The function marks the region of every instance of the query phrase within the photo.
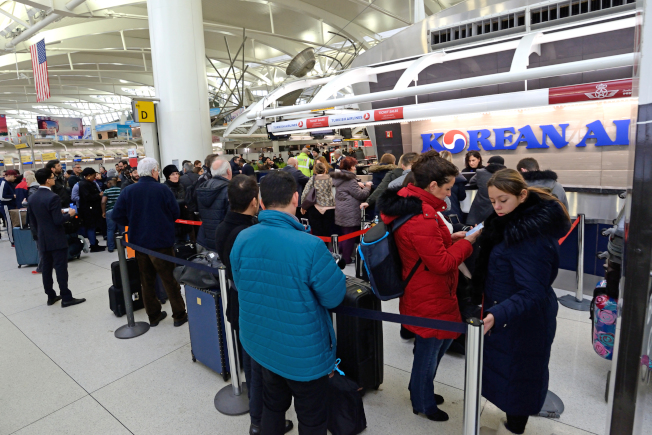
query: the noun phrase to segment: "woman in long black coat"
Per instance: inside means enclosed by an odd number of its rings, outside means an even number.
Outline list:
[[[179,206],[181,214],[180,219],[185,220],[189,220],[189,214],[187,210],[185,199],[186,193],[186,188],[180,181],[180,174],[178,168],[174,165],[168,165],[163,169],[163,173],[166,180],[164,184],[171,190],[175,197]],[[188,224],[181,224],[175,223],[175,238],[177,242],[185,242],[191,229]]]
[[[96,171],[91,168],[85,168],[82,172],[82,180],[79,181],[79,214],[82,224],[80,231],[80,235],[89,238],[91,252],[103,251],[106,247],[100,246],[96,238],[96,229],[101,226],[102,218],[101,202],[102,196],[100,191],[97,185],[94,181],[96,177]]]
[[[485,227],[479,239],[480,251],[473,277],[475,287],[484,289],[485,335],[482,395],[507,414],[507,420],[502,422],[498,432],[483,427],[480,434],[523,434],[529,415],[539,414],[546,398],[549,377],[548,366],[552,344],[555,335],[558,306],[556,296],[551,286],[557,275],[559,264],[559,240],[570,229],[570,220],[563,206],[555,197],[539,189],[530,188],[518,172],[508,168],[495,173],[488,183],[489,195],[495,211],[485,222]]]

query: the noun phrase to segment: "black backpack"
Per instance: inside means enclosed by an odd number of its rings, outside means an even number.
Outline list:
[[[335,370],[329,377],[329,382],[327,399],[328,409],[328,423],[327,427],[332,435],[357,435],[366,429],[367,425],[362,398],[362,389],[355,382],[345,376],[336,366]]]
[[[388,225],[381,221],[364,234],[358,249],[359,253],[369,277],[369,281],[375,296],[384,301],[402,296],[406,287],[423,261],[420,257],[405,280],[402,280],[402,264],[394,238],[394,232],[413,217],[419,214],[410,214],[398,218]]]

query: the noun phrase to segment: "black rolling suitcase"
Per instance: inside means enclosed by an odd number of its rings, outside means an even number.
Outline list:
[[[124,300],[119,262],[117,261],[111,264],[111,269],[113,285],[108,290],[109,296],[110,308],[118,318],[126,313],[124,304]],[[136,258],[127,259],[127,266],[130,284],[130,289],[132,293],[133,310],[136,311],[144,307],[138,264]]]
[[[351,379],[358,383],[358,385],[366,390],[379,388],[383,381],[384,368],[383,347],[383,335],[382,322],[342,315],[335,315],[334,324],[336,328],[337,344],[337,357],[341,359],[340,369]],[[351,307],[382,311],[381,302],[373,293],[368,283],[354,277],[346,277],[346,295],[342,305]]]
[[[123,290],[115,287],[116,286],[111,286],[108,291],[109,296],[110,308],[114,313],[117,317],[122,317],[126,312],[124,301]],[[132,287],[132,305],[134,311],[144,308],[144,303],[142,297],[142,292],[139,286],[138,291],[133,290],[134,288]]]

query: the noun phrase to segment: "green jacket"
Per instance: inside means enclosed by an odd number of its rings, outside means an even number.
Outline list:
[[[378,199],[385,191],[390,183],[399,177],[403,174],[403,169],[399,167],[390,171],[386,174],[381,182],[378,186],[372,193],[367,200],[370,208],[375,207],[375,203]]]

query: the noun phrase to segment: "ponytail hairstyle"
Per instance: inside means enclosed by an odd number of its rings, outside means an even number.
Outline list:
[[[567,219],[570,223],[570,218],[566,209],[559,199],[550,193],[542,189],[534,187],[529,187],[520,172],[513,169],[503,169],[496,172],[487,183],[487,187],[494,187],[499,190],[518,197],[526,189],[528,196],[532,193],[537,194],[542,200],[551,201],[556,201],[561,207]]]

